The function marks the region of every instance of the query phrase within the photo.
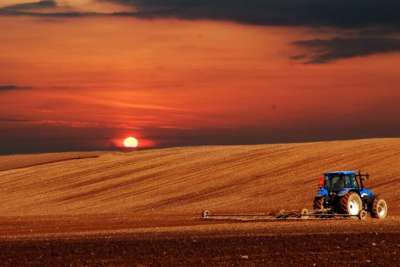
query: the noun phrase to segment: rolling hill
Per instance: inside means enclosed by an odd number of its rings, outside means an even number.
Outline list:
[[[205,209],[228,212],[267,212],[283,209],[299,209],[305,207],[310,208],[318,183],[318,179],[323,172],[344,169],[360,169],[368,172],[373,176],[367,184],[388,201],[390,214],[400,215],[400,139],[369,139],[363,140],[286,144],[235,146],[208,146],[160,149],[136,151],[129,153],[107,152],[85,153],[61,153],[37,155],[0,156],[0,216],[14,216],[73,215],[115,213],[134,214],[176,214],[189,215],[198,214]]]

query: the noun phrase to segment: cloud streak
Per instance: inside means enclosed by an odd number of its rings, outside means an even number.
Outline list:
[[[330,0],[221,0],[217,1],[213,0],[189,0],[185,1],[173,0],[168,1],[162,0],[110,0],[112,1],[127,5],[133,5],[138,11],[139,15],[151,17],[172,17],[188,19],[205,19],[228,20],[244,23],[267,25],[308,26],[359,27],[400,25],[400,17],[397,15],[400,8],[400,2],[392,0],[355,0],[351,1],[339,0],[334,1]]]
[[[166,18],[199,19],[226,20],[249,24],[287,26],[306,26],[319,27],[324,26],[350,28],[358,27],[387,26],[395,27],[400,26],[400,17],[397,13],[400,9],[400,2],[393,0],[355,0],[351,1],[339,0],[335,1],[329,0],[221,0],[189,0],[185,1],[175,0],[98,0],[97,3],[114,3],[126,6],[126,11],[112,12],[106,13],[115,16],[130,16],[142,18]],[[82,12],[78,10],[67,12],[56,12],[57,2],[53,0],[43,0],[39,2],[19,4],[6,7],[0,9],[1,14],[15,14],[45,16],[80,16],[101,15],[101,12]],[[35,12],[35,9],[48,8],[48,12]]]
[[[351,1],[339,0],[227,0],[214,1],[210,0],[196,1],[184,1],[174,0],[170,1],[158,0],[113,0],[128,5],[134,5],[144,17],[173,17],[187,19],[206,19],[234,21],[240,23],[273,26],[300,26],[316,28],[322,27],[326,30],[337,34],[337,36],[330,39],[319,39],[301,40],[294,42],[295,46],[305,49],[305,54],[292,57],[292,59],[311,64],[322,64],[331,62],[335,60],[372,55],[382,53],[396,52],[400,50],[400,39],[390,36],[394,33],[398,33],[400,26],[400,17],[397,13],[400,9],[400,2],[392,0],[377,1],[373,0],[355,0]],[[352,32],[352,36],[343,36],[348,29]]]
[[[7,16],[24,16],[47,17],[52,17],[69,18],[91,16],[118,15],[118,12],[126,13],[132,13],[132,8],[126,5],[122,5],[115,3],[112,1],[84,1],[82,2],[74,0],[65,0],[61,1],[57,0],[42,0],[37,2],[29,2],[12,5],[0,8],[0,15]],[[126,15],[125,13],[120,15]]]
[[[382,37],[383,38],[371,37],[352,37],[348,38],[344,37],[337,37],[330,39],[316,39],[297,41],[293,43],[295,45],[299,47],[305,48],[310,51],[308,54],[295,56],[291,59],[304,61],[310,64],[322,64],[341,59],[351,58],[377,54],[381,53],[400,52],[400,38]]]
[[[7,15],[29,14],[33,12],[35,12],[35,10],[42,9],[49,9],[56,8],[57,6],[56,2],[53,0],[41,0],[43,1],[35,2],[31,2],[16,4],[0,8],[0,14]]]
[[[29,87],[17,86],[18,85],[9,84],[1,85],[0,83],[0,92],[12,91],[19,90],[29,89]]]
[[[32,10],[42,8],[54,8],[58,6],[54,0],[41,0],[43,1],[35,2],[29,2],[11,5],[0,9],[1,10],[15,11],[26,10]]]

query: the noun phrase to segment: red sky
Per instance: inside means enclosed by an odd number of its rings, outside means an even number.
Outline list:
[[[299,40],[333,38],[334,32],[305,27],[254,25],[218,20],[188,20],[176,18],[141,19],[122,16],[54,17],[0,15],[0,153],[41,151],[113,149],[117,141],[126,136],[133,135],[139,138],[144,146],[165,146],[211,144],[241,144],[351,138],[399,136],[400,130],[398,124],[400,92],[399,53],[377,53],[373,55],[337,59],[321,64],[310,64],[292,57],[307,52],[307,48],[294,44]],[[96,5],[96,12],[105,7]]]

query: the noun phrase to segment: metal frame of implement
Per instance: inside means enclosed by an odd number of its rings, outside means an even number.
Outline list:
[[[309,211],[306,208],[300,211],[280,211],[277,215],[257,214],[212,214],[210,211],[206,210],[202,212],[202,220],[214,220],[237,221],[244,221],[242,222],[251,221],[284,221],[293,220],[291,221],[300,220],[316,220],[349,219],[356,219],[365,220],[367,216],[367,212],[361,211],[359,215],[340,214],[332,212],[331,210],[315,210]]]

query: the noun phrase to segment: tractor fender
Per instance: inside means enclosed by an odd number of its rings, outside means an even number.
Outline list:
[[[371,200],[374,199],[375,196],[373,192],[365,188],[361,189],[363,190],[360,190],[360,195],[362,199],[367,199]]]
[[[350,189],[343,189],[337,193],[338,198],[339,197],[342,197],[346,195],[348,192],[353,191]]]
[[[324,187],[321,187],[318,191],[316,195],[316,197],[327,197],[329,194],[328,190]]]

